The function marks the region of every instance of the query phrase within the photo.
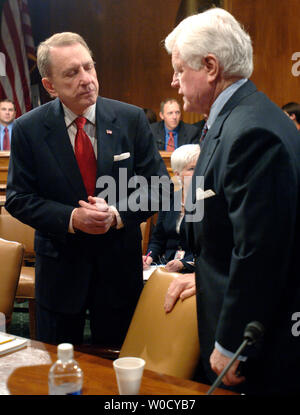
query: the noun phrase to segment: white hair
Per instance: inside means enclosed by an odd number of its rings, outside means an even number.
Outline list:
[[[165,38],[165,46],[170,55],[176,46],[181,58],[193,69],[198,70],[203,66],[203,59],[209,54],[213,54],[218,60],[223,70],[224,79],[236,76],[246,78],[251,76],[253,69],[253,50],[250,36],[244,30],[236,19],[229,13],[223,9],[219,8],[212,8],[202,13],[187,17]]]
[[[200,146],[197,144],[185,144],[175,149],[171,156],[171,167],[174,173],[176,171],[180,174],[185,167],[199,157],[200,151]]]

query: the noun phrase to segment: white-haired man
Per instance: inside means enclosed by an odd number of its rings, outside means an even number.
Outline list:
[[[297,131],[280,108],[275,105],[248,80],[253,70],[251,40],[232,15],[222,9],[214,8],[203,13],[189,17],[179,24],[165,40],[165,45],[172,58],[174,73],[172,84],[183,95],[184,110],[208,114],[207,124],[208,130],[202,143],[200,155],[191,184],[192,195],[195,201],[201,192],[196,192],[196,176],[204,176],[204,190],[210,190],[208,198],[204,199],[204,216],[201,222],[187,223],[188,239],[192,250],[196,256],[196,288],[199,335],[202,361],[205,373],[211,383],[219,375],[241,343],[246,325],[252,321],[259,321],[265,328],[264,338],[258,347],[248,347],[224,377],[224,384],[249,394],[274,394],[295,393],[298,389],[298,375],[300,367],[300,340],[291,329],[297,320],[300,298],[300,216],[299,200],[300,166],[300,145]],[[166,308],[168,312],[180,294],[184,295],[186,286],[191,293],[191,278],[180,285],[172,285],[166,299]]]

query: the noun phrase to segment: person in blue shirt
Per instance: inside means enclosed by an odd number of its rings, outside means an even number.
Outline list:
[[[0,151],[10,151],[10,146],[12,130],[13,122],[16,116],[16,110],[15,105],[13,101],[9,99],[4,99],[0,101]]]
[[[199,128],[193,125],[186,123],[181,120],[181,111],[179,102],[175,99],[169,98],[161,102],[159,117],[160,115],[161,121],[153,123],[150,126],[154,136],[158,149],[159,150],[172,152],[181,145],[188,144],[199,144],[200,133]]]

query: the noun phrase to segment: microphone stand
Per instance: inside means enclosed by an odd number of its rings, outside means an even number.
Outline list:
[[[225,367],[216,380],[210,388],[206,394],[207,395],[212,394],[215,389],[219,386],[223,378],[229,370],[230,368],[247,345],[252,345],[258,341],[262,336],[264,332],[264,327],[260,322],[254,321],[247,325],[244,334],[244,339],[242,343],[232,358],[229,362]]]
[[[229,363],[228,364],[223,370],[220,374],[216,380],[210,388],[206,394],[207,395],[209,395],[213,393],[215,389],[219,386],[222,381],[223,378],[229,370],[238,357],[247,345],[249,341],[249,339],[245,339],[236,352]]]

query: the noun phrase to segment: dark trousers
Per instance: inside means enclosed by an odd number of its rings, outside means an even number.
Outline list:
[[[66,314],[48,310],[39,304],[36,304],[36,324],[37,340],[52,344],[69,343],[76,345],[82,344],[83,340],[84,328],[87,314],[85,310],[80,313],[74,314]],[[89,309],[89,313],[91,333],[90,343],[96,345],[115,347],[120,348],[126,335],[131,319],[133,311],[127,307],[116,310],[106,309],[102,309],[96,306],[96,310]]]
[[[91,337],[88,343],[101,346],[120,347],[124,340],[138,299],[135,290],[133,296],[125,295],[120,299],[121,292],[123,285],[113,278],[109,269],[109,264],[99,254],[97,244],[82,244],[78,247],[76,244],[55,258],[37,255],[36,266],[36,288],[38,292],[36,304],[36,325],[37,339],[47,343],[56,344],[67,342],[77,345],[82,344],[86,317],[89,310]],[[76,275],[76,267],[82,266],[81,262],[73,259],[82,256],[86,258],[84,272],[90,276],[88,290],[84,291],[77,290],[84,299],[80,307],[74,297],[74,312],[72,308],[72,294],[64,300],[68,303],[67,313],[59,311],[62,305],[57,301],[48,302],[48,298],[55,299],[57,289],[49,283],[48,287],[42,284],[44,276],[59,275],[63,278],[65,270],[70,268],[67,275]],[[64,301],[60,294],[59,300]],[[57,270],[62,270],[59,274],[57,274]],[[126,285],[126,280],[121,282]],[[101,268],[101,273],[97,272]]]

